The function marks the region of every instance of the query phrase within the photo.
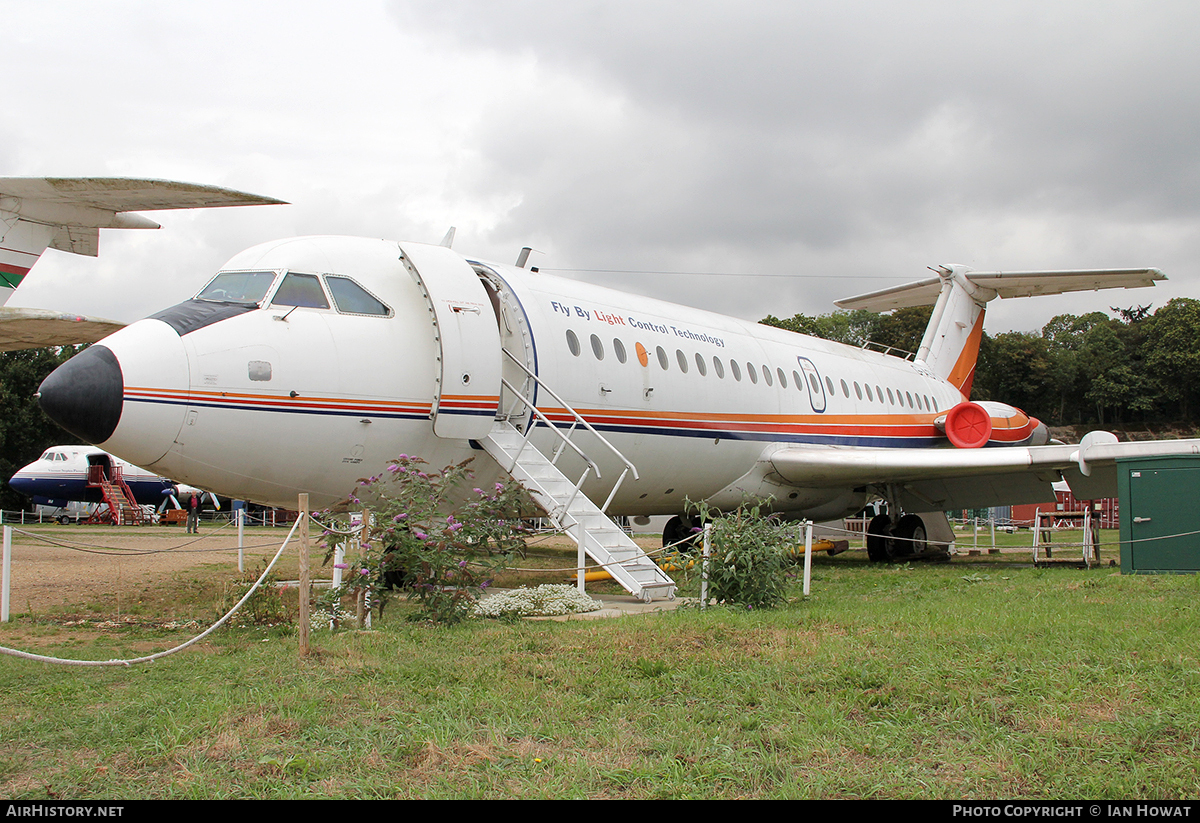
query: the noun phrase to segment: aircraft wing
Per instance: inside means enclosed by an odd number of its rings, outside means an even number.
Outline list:
[[[1079,500],[1117,496],[1117,458],[1200,454],[1200,440],[1119,442],[1108,432],[1092,432],[1078,445],[1059,445],[970,449],[940,448],[929,449],[785,446],[768,456],[777,474],[790,484],[808,488],[852,488],[891,483],[898,492],[901,506],[911,511],[946,510],[1053,501],[1052,482],[1066,480]]]
[[[130,178],[19,178],[0,178],[0,197],[13,197],[63,206],[88,207],[109,212],[143,211],[257,205],[284,204],[281,200],[213,186],[154,179]]]
[[[7,351],[95,342],[122,328],[125,324],[106,319],[61,313],[39,309],[0,307],[0,351]]]

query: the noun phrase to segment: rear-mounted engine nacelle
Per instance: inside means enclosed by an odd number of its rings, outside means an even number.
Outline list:
[[[1043,445],[1050,441],[1047,427],[1037,419],[1029,416],[1021,410],[1006,404],[992,401],[967,401],[954,406],[947,413],[936,418],[934,424],[957,448],[979,448],[984,446]]]

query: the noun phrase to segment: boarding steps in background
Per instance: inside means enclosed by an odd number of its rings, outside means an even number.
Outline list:
[[[544,508],[552,521],[578,544],[597,563],[601,565],[630,593],[646,602],[656,599],[673,599],[676,585],[620,527],[579,489],[588,473],[577,484],[568,479],[557,466],[531,443],[524,434],[507,421],[497,420],[481,445],[518,482],[531,493],[537,503]]]
[[[89,470],[89,486],[94,486],[99,488],[107,509],[101,507],[89,518],[88,523],[110,522],[114,525],[143,525],[146,521],[145,512],[137,503],[130,488],[124,480],[119,467],[113,467],[111,480],[100,470],[101,466],[91,466]]]

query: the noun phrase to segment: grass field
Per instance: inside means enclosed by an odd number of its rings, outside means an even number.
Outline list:
[[[1033,569],[1028,556],[1011,553],[912,566],[871,566],[858,551],[815,561],[812,596],[771,612],[689,609],[603,621],[474,623],[445,627],[407,621],[411,606],[396,604],[372,631],[314,632],[312,656],[300,659],[293,627],[223,629],[198,648],[148,666],[114,669],[64,668],[0,657],[0,794],[9,798],[432,797],[663,798],[1197,798],[1200,794],[1200,666],[1197,639],[1200,581],[1194,576],[1120,576],[1115,569]],[[195,628],[164,628],[172,620],[211,621],[230,598],[229,571],[212,566],[165,580],[139,602],[140,622],[104,627],[105,601],[17,618],[0,629],[0,644],[64,656],[104,660],[154,652],[196,634]],[[561,566],[562,557],[545,550],[530,562]]]

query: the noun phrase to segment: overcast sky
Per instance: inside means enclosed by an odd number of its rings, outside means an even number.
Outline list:
[[[540,250],[533,263],[551,271],[748,318],[832,311],[834,299],[925,277],[927,266],[956,261],[986,270],[1158,266],[1171,280],[1153,290],[993,302],[988,331],[1035,330],[1053,315],[1200,296],[1200,5],[1194,2],[744,2],[422,1],[370,2],[0,2],[0,51],[7,67],[0,135],[0,176],[150,176],[219,185],[290,200],[290,206],[154,214],[160,232],[103,231],[98,260],[48,251],[10,303],[133,320],[190,296],[228,257],[257,242],[299,234],[353,234],[437,243],[450,225],[457,226],[456,251],[511,263],[523,245]],[[749,277],[620,274],[600,270],[792,275]]]

